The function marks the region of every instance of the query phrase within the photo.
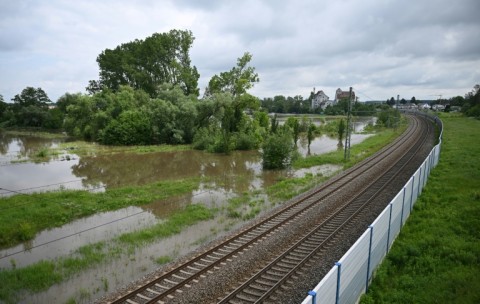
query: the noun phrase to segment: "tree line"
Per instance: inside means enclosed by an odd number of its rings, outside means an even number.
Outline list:
[[[303,97],[299,95],[294,96],[294,97],[279,95],[273,97],[265,98],[261,101],[261,106],[269,112],[280,113],[311,114],[340,115],[345,115],[348,111],[348,99],[342,99],[333,105],[329,105],[324,109],[318,107],[312,108],[311,105],[313,97],[313,93],[311,93],[308,99],[303,99]],[[372,104],[368,104],[360,102],[352,102],[352,114],[356,116],[371,116],[375,114],[376,110],[376,106]]]
[[[248,150],[262,147],[265,155],[280,152],[279,161],[264,162],[268,166],[283,166],[290,159],[300,131],[314,137],[315,126],[292,119],[280,127],[274,117],[269,117],[268,112],[306,114],[320,111],[310,107],[312,95],[306,100],[299,96],[291,97],[277,96],[261,100],[247,92],[260,80],[251,64],[252,54],[244,53],[230,70],[214,75],[209,82],[203,97],[199,98],[198,80],[199,76],[196,66],[192,66],[189,54],[194,38],[190,31],[173,30],[167,33],[155,34],[143,40],[135,40],[101,52],[97,58],[100,79],[88,81],[87,94],[75,93],[66,93],[53,103],[41,88],[27,87],[12,99],[13,103],[6,103],[0,94],[0,127],[23,127],[65,130],[71,136],[110,145],[190,144],[197,149],[227,153],[233,150]],[[377,110],[375,106],[357,102],[351,107],[354,115],[372,115]],[[347,112],[348,102],[342,99],[337,104],[326,108],[324,114],[343,115]],[[478,87],[464,102],[469,113],[478,113]],[[283,147],[276,150],[274,145]]]

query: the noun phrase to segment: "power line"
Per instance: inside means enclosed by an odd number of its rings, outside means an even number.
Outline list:
[[[0,211],[16,208],[20,207],[33,203],[33,201],[31,201],[23,204],[19,204],[12,206],[7,207],[0,209]],[[101,185],[99,186],[93,187],[85,189],[78,189],[78,190],[91,192],[102,188],[104,188],[107,186]],[[24,190],[9,190],[4,188],[0,188],[0,190],[3,190],[7,191],[21,195],[28,195],[32,193],[28,193],[18,192]],[[4,196],[10,194],[8,193],[0,193],[1,196]],[[40,186],[43,187],[48,187],[48,185],[46,186]],[[39,188],[41,187],[37,187],[35,188]],[[34,188],[30,188],[28,189],[32,189]]]
[[[99,225],[93,227],[68,235],[59,238],[43,243],[30,247],[27,249],[22,250],[11,253],[2,257],[0,257],[0,260],[11,256],[19,254],[26,251],[46,245],[52,243],[71,237],[94,229],[114,223],[143,213],[148,211],[144,210],[137,213],[121,218],[112,221]]]
[[[4,190],[12,193],[23,194],[29,194],[27,193],[23,193],[28,190],[32,190],[37,189],[50,187],[60,185],[77,182],[82,181],[82,179],[75,179],[77,180],[73,180],[64,182],[55,183],[44,185],[39,186],[13,190],[7,189],[3,187],[0,187],[0,190]],[[8,193],[2,193],[1,195],[5,195]]]
[[[56,242],[76,235],[89,231],[117,222],[133,217],[146,212],[149,212],[149,210],[143,210],[141,211],[121,218],[105,223],[77,232],[68,235],[52,240],[46,242],[30,247],[27,249],[17,251],[9,254],[2,257],[0,257],[0,260],[9,257],[19,254],[23,252],[29,251],[36,248]],[[192,196],[193,197],[209,192],[209,190],[205,190],[205,191],[200,192]],[[182,200],[178,200],[174,202],[178,202]]]
[[[375,99],[374,99],[362,92],[354,88],[354,91],[359,93],[363,95],[372,101],[377,100]]]

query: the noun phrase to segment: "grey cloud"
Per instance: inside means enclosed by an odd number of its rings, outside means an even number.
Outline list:
[[[98,2],[94,1],[67,2],[53,0],[48,2],[38,1],[3,1],[0,5],[0,62],[18,62],[17,72],[9,65],[1,65],[6,71],[0,75],[0,91],[7,100],[27,85],[41,81],[53,92],[46,92],[55,99],[67,90],[82,91],[89,80],[99,74],[94,58],[103,50],[137,38],[141,39],[155,32],[167,31],[173,28],[191,29],[196,39],[191,52],[192,62],[199,70],[202,90],[212,75],[230,69],[246,50],[254,55],[252,63],[262,79],[252,92],[262,97],[278,95],[307,95],[314,86],[327,91],[350,86],[362,88],[367,95],[382,99],[396,94],[399,89],[409,91],[408,95],[425,94],[443,87],[445,92],[466,92],[479,81],[480,45],[477,41],[480,35],[479,0],[438,1],[420,0],[410,3],[398,0],[382,1],[366,0],[362,1],[272,0],[255,1],[195,0],[160,1],[148,0]],[[27,62],[35,61],[38,68],[36,74],[23,70]],[[45,58],[55,58],[58,62],[45,64]]]

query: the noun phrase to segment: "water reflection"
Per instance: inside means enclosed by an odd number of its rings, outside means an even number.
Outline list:
[[[40,150],[55,147],[62,141],[60,140],[50,139],[35,137],[34,132],[31,136],[27,135],[13,135],[0,132],[0,164],[5,164],[13,160],[20,160],[29,159],[35,156]]]
[[[105,156],[94,156],[82,157],[77,164],[74,164],[71,168],[74,175],[85,180],[85,184],[92,186],[100,182],[108,188],[122,187],[128,185],[141,185],[163,180],[175,180],[193,177],[205,177],[218,182],[227,190],[240,191],[249,190],[250,182],[255,177],[255,171],[250,164],[256,167],[262,165],[259,153],[255,151],[243,152],[234,152],[230,155],[223,155],[207,153],[202,151],[190,150],[189,151],[165,152],[146,154],[121,153]]]

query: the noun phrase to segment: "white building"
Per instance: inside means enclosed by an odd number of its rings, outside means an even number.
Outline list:
[[[320,107],[324,110],[329,103],[329,97],[321,90],[316,93],[314,93],[311,104],[311,108],[314,109]]]

